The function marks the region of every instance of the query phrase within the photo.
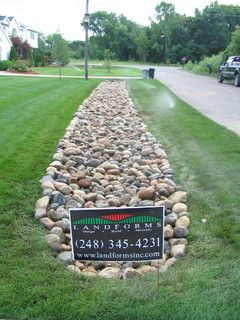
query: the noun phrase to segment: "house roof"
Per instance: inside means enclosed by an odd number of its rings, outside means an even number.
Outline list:
[[[7,16],[4,16],[0,15],[0,23],[5,25],[9,25],[10,22]]]
[[[34,29],[21,23],[19,23],[20,28],[24,28],[30,31],[32,31],[37,33],[39,32]]]

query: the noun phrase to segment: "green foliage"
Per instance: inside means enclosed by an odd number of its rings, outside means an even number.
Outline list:
[[[9,56],[10,61],[16,61],[17,59],[17,54],[16,49],[12,46],[10,50],[10,58]]]
[[[240,55],[240,26],[237,26],[235,31],[232,34],[231,41],[224,54],[225,58],[227,58],[229,56],[236,55]]]
[[[67,43],[69,51],[69,57],[75,59],[79,60],[83,58],[84,56],[84,51],[85,43],[82,41],[77,40],[75,41],[68,41]]]
[[[90,19],[89,29],[93,32],[93,36],[90,39],[90,52],[91,58],[96,59],[104,59],[104,50],[108,49],[115,54],[115,57],[119,60],[126,60],[135,59],[137,56],[136,49],[136,45],[134,39],[137,33],[140,28],[137,24],[129,20],[122,15],[118,16],[114,13],[108,13],[104,11],[99,11],[91,14]]]
[[[56,61],[59,66],[65,66],[69,61],[69,53],[67,43],[65,39],[64,40],[60,34],[55,34],[53,35],[52,52],[52,57],[54,61]]]
[[[11,61],[5,60],[1,60],[0,63],[0,70],[2,71],[6,71],[12,68],[13,62]]]
[[[38,67],[44,67],[45,65],[45,59],[44,52],[40,49],[34,49],[32,53],[32,58],[33,66]]]
[[[22,60],[18,60],[14,62],[12,66],[12,70],[18,71],[21,72],[25,72],[29,70],[29,66],[28,62]]]
[[[186,57],[188,61],[200,61],[206,56],[216,55],[225,50],[230,42],[231,34],[240,23],[240,6],[226,5],[220,5],[216,2],[212,2],[210,5],[205,7],[202,11],[196,10],[194,17],[189,17],[176,13],[174,4],[165,2],[160,2],[155,9],[155,18],[151,19],[151,25],[148,27],[139,26],[122,15],[119,16],[113,13],[109,13],[102,11],[96,12],[91,15],[89,28],[94,33],[90,38],[90,56],[94,59],[104,59],[104,50],[107,49],[114,53],[117,60],[139,60],[157,63],[169,60],[170,62],[175,63],[181,61],[182,57]]]
[[[190,71],[197,72],[195,73],[200,73],[204,74],[209,73],[209,70],[208,65],[210,65],[213,73],[217,73],[219,69],[219,68],[222,63],[224,59],[223,57],[223,53],[219,53],[221,54],[210,56],[212,57],[206,57],[202,60],[200,62],[193,64],[190,60],[184,67],[184,68]]]
[[[195,64],[191,61],[192,60],[188,61],[184,66],[184,69],[191,71],[193,71],[194,67]]]
[[[136,47],[136,51],[141,61],[146,61],[147,59],[148,54],[149,50],[149,46],[147,34],[147,28],[143,28],[143,29],[139,31],[135,38]]]
[[[112,66],[112,60],[114,56],[114,55],[109,49],[105,49],[104,52],[104,66],[107,70],[109,73]]]

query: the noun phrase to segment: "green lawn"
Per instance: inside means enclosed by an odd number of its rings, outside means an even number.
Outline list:
[[[240,238],[239,204],[240,170],[240,137],[208,120],[189,106],[179,100],[157,81],[134,80],[128,82],[129,90],[139,112],[150,130],[165,147],[172,165],[176,172],[176,179],[189,194],[189,203],[192,223],[187,256],[160,276],[160,294],[157,295],[157,275],[150,275],[142,279],[127,282],[98,279],[74,278],[55,257],[42,238],[47,233],[40,224],[32,218],[33,207],[40,194],[39,180],[50,161],[56,144],[63,135],[66,126],[80,103],[99,82],[98,80],[58,79],[18,78],[0,77],[0,127],[1,131],[0,148],[0,188],[1,192],[0,213],[0,318],[9,319],[46,319],[71,320],[75,319],[122,320],[220,320],[238,320],[240,307],[239,299],[240,291]],[[206,224],[201,223],[202,218],[208,219]]]
[[[104,66],[97,65],[93,66],[89,65],[89,76],[107,76],[112,77],[116,76],[123,77],[128,77],[141,76],[141,70],[137,68],[120,67],[112,66],[109,72],[108,71]],[[67,66],[62,68],[62,74],[68,76],[84,76],[84,69],[83,65],[69,65]],[[40,74],[47,75],[58,75],[59,73],[59,68],[57,67],[38,67],[36,68],[32,68],[32,70]]]

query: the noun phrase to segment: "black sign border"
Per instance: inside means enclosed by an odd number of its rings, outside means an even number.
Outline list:
[[[68,213],[69,211],[70,229],[70,234],[71,248],[72,260],[75,261],[100,261],[98,260],[91,260],[87,259],[75,260],[74,250],[73,241],[72,222],[71,210],[72,211],[97,211],[106,210],[104,211],[111,210],[128,210],[135,209],[133,210],[140,209],[144,209],[161,208],[162,210],[162,220],[163,224],[162,229],[163,230],[162,235],[162,253],[164,256],[164,239],[165,241],[164,235],[165,217],[165,213],[166,209],[165,206],[138,206],[134,207],[115,207],[95,208],[69,208]],[[144,259],[140,260],[133,260],[131,261],[138,262],[147,261],[150,259]],[[114,261],[118,262],[123,260],[111,260],[109,261]],[[159,260],[159,258],[151,259],[149,260]],[[131,260],[126,260],[129,261]]]

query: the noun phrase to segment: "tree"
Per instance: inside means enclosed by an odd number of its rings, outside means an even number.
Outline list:
[[[237,26],[235,31],[232,34],[231,41],[224,54],[225,57],[233,55],[239,55],[240,51],[240,26]]]
[[[112,60],[114,55],[109,49],[105,49],[104,54],[104,65],[107,69],[109,73],[110,71],[110,70],[112,66],[112,62],[111,62]]]
[[[12,44],[15,51],[15,53],[12,53],[12,57],[15,55],[16,59],[14,60],[23,60],[21,59],[27,60],[30,58],[31,48],[30,44],[26,41],[23,42],[21,38],[17,37],[11,37]],[[16,55],[14,54],[16,53]]]
[[[53,61],[54,59],[57,63],[59,67],[59,74],[61,80],[61,68],[67,64],[68,62],[68,49],[66,40],[64,40],[60,34],[54,34],[53,36],[52,55]]]
[[[90,18],[89,29],[93,32],[93,36],[90,37],[90,53],[93,58],[104,59],[104,50],[108,49],[115,54],[115,57],[120,60],[128,60],[131,58],[137,58],[135,39],[137,33],[140,28],[137,24],[128,19],[122,15],[118,16],[114,13],[108,13],[104,11],[100,11],[92,14]]]
[[[147,28],[143,28],[136,36],[135,38],[136,50],[137,54],[141,61],[146,61],[147,59],[148,54],[149,50],[149,43],[147,35]]]
[[[177,33],[178,29],[182,29],[183,21],[182,23],[181,16],[175,12],[175,7],[173,4],[162,1],[155,9],[156,13],[156,18],[158,22],[157,25],[159,29],[161,32],[160,39],[161,37],[161,47],[163,47],[163,52],[164,60],[167,60],[168,56],[168,52],[173,45],[179,44],[179,40],[178,37],[182,35],[181,31]],[[178,35],[177,39],[177,40],[174,44],[174,40],[176,40],[176,35]]]
[[[9,60],[12,61],[16,61],[17,59],[17,53],[14,47],[12,46],[10,51],[10,55]]]
[[[204,46],[206,50],[206,54],[209,56],[217,54],[225,49],[228,44],[230,40],[230,34],[228,28],[228,24],[226,19],[225,14],[221,6],[220,7],[216,1],[209,6],[205,7],[202,12],[196,9],[194,19],[192,19],[190,27],[191,31],[190,35],[192,39],[195,43],[200,44]]]
[[[70,57],[77,59],[82,59],[84,56],[84,46],[85,46],[84,42],[79,40],[74,40],[76,41],[68,41],[67,44],[69,49],[69,53]]]

